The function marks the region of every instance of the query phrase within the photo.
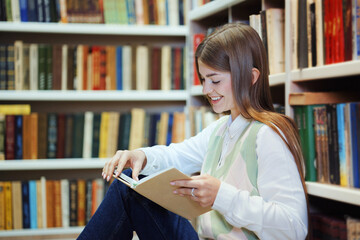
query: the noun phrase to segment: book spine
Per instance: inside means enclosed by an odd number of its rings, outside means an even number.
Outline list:
[[[29,183],[28,181],[24,181],[21,183],[22,191],[22,202],[23,220],[23,228],[30,228],[30,210],[29,187]]]
[[[36,229],[38,228],[37,221],[37,199],[37,185],[36,180],[30,180],[29,183],[29,197],[30,215],[30,228],[32,229]]]

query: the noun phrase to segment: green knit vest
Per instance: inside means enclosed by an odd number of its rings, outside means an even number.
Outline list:
[[[211,136],[209,142],[208,149],[202,169],[202,174],[206,173],[219,179],[225,182],[229,174],[233,174],[233,176],[238,176],[239,180],[241,178],[248,177],[247,181],[251,183],[251,189],[241,189],[249,191],[251,196],[258,196],[257,182],[258,168],[256,150],[256,141],[258,130],[265,124],[255,121],[249,122],[232,148],[227,150],[226,154],[223,157],[224,164],[218,168],[218,164],[220,159],[223,146],[224,136],[227,129],[227,125],[228,117],[224,117],[220,122]],[[201,227],[201,218],[204,218],[204,222],[211,223],[211,230],[214,238],[217,239],[219,235],[227,235],[234,230],[234,227],[230,225],[220,213],[214,210],[199,217],[200,229]],[[244,161],[246,168],[247,176],[239,176],[237,169],[233,167],[236,161]],[[252,232],[244,228],[235,230],[238,232],[242,232],[241,236],[246,236],[246,239],[258,239],[258,237]]]

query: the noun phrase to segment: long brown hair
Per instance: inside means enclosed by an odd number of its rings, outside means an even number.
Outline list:
[[[303,157],[300,144],[300,139],[295,122],[290,117],[275,112],[273,107],[268,78],[269,70],[266,52],[262,41],[256,31],[248,25],[237,23],[229,23],[216,30],[199,44],[195,54],[195,62],[199,79],[202,79],[199,73],[198,61],[201,60],[202,63],[216,70],[231,73],[232,85],[233,93],[238,107],[242,116],[247,119],[254,119],[267,125],[271,128],[283,139],[293,156],[299,172],[307,200],[307,192],[304,177],[305,173]],[[254,84],[253,81],[252,68],[258,69],[260,73],[259,77]]]

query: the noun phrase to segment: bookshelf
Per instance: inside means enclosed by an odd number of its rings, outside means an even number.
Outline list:
[[[189,28],[185,25],[158,25],[150,24],[146,25],[101,24],[79,23],[31,22],[0,22],[0,36],[2,44],[12,44],[20,39],[24,43],[30,43],[54,45],[64,45],[75,46],[80,44],[94,46],[122,46],[126,45],[133,46],[143,45],[159,48],[163,46],[185,48]],[[31,112],[52,113],[64,113],[73,114],[89,111],[96,113],[108,111],[122,112],[129,112],[135,108],[141,108],[150,114],[169,112],[184,112],[189,95],[185,83],[183,88],[179,90],[137,90],[133,89],[129,90],[0,90],[0,104],[31,104]],[[77,180],[95,181],[101,178],[101,171],[105,162],[110,158],[53,158],[30,160],[14,161],[10,160],[0,161],[0,181],[24,181],[37,180],[43,177],[47,180]],[[19,229],[0,231],[0,239],[21,239],[28,235],[33,239],[57,238],[72,239],[76,238],[83,229],[83,225],[57,228]],[[180,66],[184,66],[183,80],[187,82],[186,65],[180,61]],[[106,183],[104,187],[106,192]]]
[[[206,105],[202,91],[202,86],[193,86],[193,35],[200,32],[205,33],[208,28],[224,24],[228,22],[248,20],[249,15],[256,14],[261,10],[273,7],[282,7],[285,11],[285,72],[269,75],[269,82],[275,103],[279,103],[285,106],[285,114],[294,117],[293,108],[289,104],[288,100],[290,93],[323,89],[329,89],[328,85],[334,85],[337,79],[344,78],[347,82],[346,87],[353,87],[358,91],[359,80],[355,79],[360,73],[360,60],[355,60],[333,64],[294,70],[291,69],[292,54],[291,35],[291,0],[214,0],[202,6],[197,7],[188,11],[187,26],[134,25],[104,24],[86,24],[74,23],[70,24],[52,23],[30,23],[0,22],[0,38],[4,39],[5,43],[12,43],[16,40],[27,42],[59,44],[126,44],[130,43],[141,44],[146,43],[158,45],[169,44],[178,46],[184,44],[188,48],[186,54],[187,63],[186,90],[173,90],[167,91],[155,90],[141,91],[137,90],[121,91],[78,91],[74,90],[62,91],[55,90],[47,91],[18,91],[0,90],[0,104],[19,103],[30,103],[33,111],[39,111],[50,112],[54,110],[75,112],[80,111],[126,111],[136,107],[144,107],[149,111],[185,111],[187,115],[187,136],[190,136],[189,108]],[[55,178],[79,176],[88,177],[98,177],[103,166],[105,159],[83,159],[73,158],[71,159],[50,159],[0,162],[0,180],[10,180],[29,179],[33,176],[51,176]],[[357,209],[360,205],[360,190],[315,182],[307,182],[308,194],[352,205]],[[28,229],[8,231],[0,231],[0,239],[34,236],[68,234],[76,236],[81,231],[82,227],[72,227],[68,228],[56,228],[33,230]],[[189,6],[192,1],[188,0]]]
[[[360,92],[359,86],[360,64],[359,60],[354,60],[330,64],[299,69],[293,69],[292,65],[294,49],[292,38],[293,38],[293,29],[292,20],[294,3],[298,4],[298,1],[285,0],[281,1],[270,0],[266,1],[244,1],[240,0],[218,1],[216,0],[191,10],[189,13],[190,38],[198,33],[206,33],[207,28],[238,20],[247,20],[248,16],[252,14],[251,10],[257,13],[261,10],[265,10],[269,8],[276,7],[284,8],[285,16],[284,30],[285,40],[285,72],[273,74],[269,76],[269,82],[274,103],[282,103],[285,107],[285,113],[294,118],[294,109],[289,103],[289,94],[295,92],[318,91],[348,91],[350,90]],[[316,182],[305,182],[310,196],[318,197],[324,201],[324,206],[326,206],[326,199],[340,203],[353,206],[355,217],[360,205],[360,189]],[[190,99],[187,103],[191,106],[200,106],[207,103],[203,99],[201,86],[190,85]],[[193,60],[193,42],[190,42],[190,59]],[[193,63],[190,60],[189,65],[190,71],[193,77],[194,71]],[[252,4],[252,8],[248,8],[249,4]]]

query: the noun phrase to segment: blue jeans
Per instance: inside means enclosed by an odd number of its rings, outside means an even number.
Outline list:
[[[185,240],[199,239],[197,233],[188,220],[165,209],[134,191],[116,179],[109,188],[102,202],[95,213],[79,236],[78,240],[89,239],[95,239],[97,240],[104,239],[108,240],[113,239],[132,239],[134,230],[140,239],[154,239]],[[123,171],[126,175],[131,176],[131,169]],[[139,176],[140,179],[145,176]]]

